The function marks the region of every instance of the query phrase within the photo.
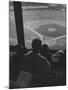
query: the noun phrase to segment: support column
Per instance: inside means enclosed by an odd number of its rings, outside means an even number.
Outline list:
[[[21,47],[25,47],[24,32],[23,20],[22,13],[22,7],[21,2],[13,1],[14,11],[15,18],[16,28],[17,33],[18,45]]]

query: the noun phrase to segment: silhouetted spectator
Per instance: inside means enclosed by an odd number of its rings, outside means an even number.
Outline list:
[[[43,44],[40,51],[40,54],[48,59],[48,60],[51,64],[51,55],[50,50],[47,44]]]
[[[39,53],[41,48],[41,44],[42,44],[41,40],[37,39],[34,39],[32,42],[32,52],[28,55],[25,57],[25,63],[23,67],[24,69],[34,74],[39,74],[37,75],[44,74],[46,71],[47,73],[50,69],[50,68],[47,58],[42,57]]]
[[[57,51],[54,55],[53,53],[52,58],[53,64],[52,65],[54,69],[64,69],[65,65],[64,54],[63,50],[59,50],[61,51]]]
[[[38,53],[40,51],[42,42],[41,41],[40,39],[34,39],[32,42],[32,48],[34,53]]]
[[[59,50],[57,54],[59,55],[59,59],[58,57],[59,61],[59,68],[64,69],[65,69],[66,65],[65,54],[62,49],[60,52]]]

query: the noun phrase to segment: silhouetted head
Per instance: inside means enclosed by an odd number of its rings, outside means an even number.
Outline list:
[[[32,48],[34,52],[39,52],[40,48],[41,50],[41,45],[42,43],[40,39],[34,39],[32,42]]]
[[[62,56],[64,54],[63,50],[60,50],[56,52],[57,57],[58,56]]]
[[[42,47],[42,49],[49,50],[49,48],[47,44],[43,44]]]

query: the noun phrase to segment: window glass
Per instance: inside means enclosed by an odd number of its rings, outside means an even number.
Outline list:
[[[65,43],[66,37],[65,39],[66,35],[66,28],[65,24],[66,20],[65,22],[66,14],[66,5],[62,4],[63,5],[59,4],[55,4],[53,5],[49,4],[35,3],[23,2],[22,5],[23,18],[24,24],[24,29],[25,43],[26,47],[31,48],[31,43],[34,38],[39,38],[47,44],[48,44],[51,49],[64,49],[65,47]],[[42,39],[45,38],[44,40]],[[65,40],[62,40],[63,39]]]
[[[18,44],[17,39],[16,27],[15,22],[14,11],[12,3],[10,1],[9,6],[9,41],[10,45],[17,45]],[[10,3],[11,3],[11,4],[10,5]]]

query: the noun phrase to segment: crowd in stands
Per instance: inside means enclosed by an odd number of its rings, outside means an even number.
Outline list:
[[[32,42],[32,47],[29,51],[27,48],[22,48],[18,46],[15,47],[16,54],[14,56],[10,56],[10,81],[16,81],[18,77],[19,73],[22,69],[22,71],[30,72],[33,76],[33,77],[29,86],[29,87],[36,86],[34,87],[39,86],[46,86],[53,85],[51,86],[56,85],[54,86],[59,85],[65,85],[66,83],[66,50],[63,50],[57,51],[54,53],[52,53],[48,45],[47,44],[43,44],[42,46],[42,43],[40,39],[34,39]],[[10,88],[12,88],[12,86],[14,85],[10,84]],[[12,49],[13,48],[10,48],[10,53]]]

